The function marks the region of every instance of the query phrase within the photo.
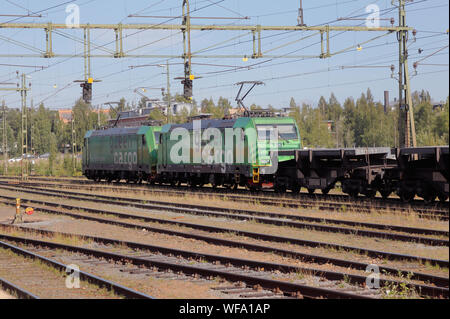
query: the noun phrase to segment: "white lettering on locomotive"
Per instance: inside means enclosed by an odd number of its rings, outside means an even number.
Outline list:
[[[128,165],[130,169],[134,166],[137,165],[137,152],[115,152],[114,154],[113,161],[114,159],[114,164],[123,165]]]

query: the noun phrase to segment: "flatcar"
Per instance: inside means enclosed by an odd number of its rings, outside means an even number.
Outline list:
[[[401,199],[406,202],[413,200],[416,195],[424,199],[425,202],[432,203],[438,198],[441,202],[445,202],[449,196],[449,146],[435,146],[433,147],[422,147],[393,149],[396,156],[397,165],[386,171],[385,178],[385,184],[388,188],[388,191],[396,192]]]
[[[357,197],[360,193],[372,199],[378,191],[384,199],[393,193],[397,194],[403,202],[411,202],[416,195],[422,198],[426,203],[433,203],[438,197],[441,202],[445,202],[449,196],[449,146],[438,146],[436,147],[397,148],[360,148],[338,149],[313,149],[299,150],[295,152],[296,178],[299,185],[308,189],[311,194],[319,189],[326,195],[339,181],[342,191],[352,197]]]
[[[161,128],[160,126],[138,126],[140,127],[122,128],[112,128],[101,130],[92,130],[87,132],[84,138],[84,144],[82,162],[82,167],[83,173],[87,178],[99,181],[103,179],[109,182],[118,181],[124,179],[128,182],[141,182],[144,180],[151,182],[156,180],[157,153]]]
[[[375,196],[378,190],[382,193],[383,197],[388,196],[382,189],[385,172],[386,169],[395,167],[395,159],[391,154],[391,149],[387,147],[372,148],[355,148],[333,149],[310,149],[300,150],[296,152],[296,162],[298,183],[312,194],[317,190],[321,190],[322,194],[327,194],[339,182],[344,193],[348,194],[352,197],[356,197],[361,193],[370,198]]]

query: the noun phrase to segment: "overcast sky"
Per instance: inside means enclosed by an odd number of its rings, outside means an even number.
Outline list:
[[[234,101],[237,92],[236,81],[260,80],[265,82],[265,86],[256,88],[247,100],[248,104],[255,103],[265,106],[286,107],[293,96],[297,102],[317,103],[321,95],[328,98],[333,91],[341,103],[348,96],[358,98],[369,86],[377,100],[382,100],[384,90],[389,90],[392,101],[398,94],[397,81],[391,78],[390,64],[394,64],[398,73],[398,45],[395,34],[385,35],[381,32],[333,32],[329,48],[334,53],[349,49],[328,59],[308,58],[263,58],[244,61],[240,58],[213,58],[214,55],[251,55],[253,50],[252,35],[246,31],[192,31],[192,51],[211,58],[193,58],[193,74],[198,78],[194,82],[194,98],[198,101],[211,97],[215,100],[222,96]],[[45,32],[41,29],[1,29],[5,22],[18,23],[65,23],[67,17],[66,6],[71,3],[79,5],[81,23],[102,24],[128,23],[181,24],[180,18],[127,18],[131,14],[150,16],[180,16],[182,0],[82,0],[69,2],[62,0],[1,0],[1,14],[42,14],[41,18],[34,17],[18,18],[0,15],[0,55],[35,54],[45,49]],[[72,81],[84,79],[83,45],[67,37],[83,38],[82,30],[59,30],[53,37],[53,50],[56,54],[79,55],[71,58],[38,58],[0,57],[0,82],[17,83],[15,71],[27,73],[32,84],[31,95],[35,105],[42,101],[49,108],[70,108],[81,93],[80,85]],[[448,57],[449,0],[416,0],[407,6],[407,24],[418,30],[416,43],[411,35],[409,40],[410,70],[414,76],[413,63],[419,61],[417,75],[412,77],[412,90],[427,89],[436,101],[447,99],[449,86]],[[92,78],[102,81],[94,84],[93,104],[97,105],[124,97],[129,101],[137,100],[141,97],[132,91],[139,87],[166,88],[166,69],[154,66],[131,69],[130,66],[166,63],[167,58],[92,58]],[[250,19],[193,19],[191,24],[264,25],[296,26],[299,0],[274,1],[270,0],[190,0],[192,17],[229,17]],[[381,11],[381,25],[389,25],[392,17],[398,24],[398,10],[391,5],[391,0],[303,0],[305,23],[309,25],[365,25],[366,7],[374,3]],[[147,30],[139,32],[132,30],[124,32],[124,51],[133,54],[182,56],[182,34],[178,31]],[[275,31],[262,33],[262,50],[265,55],[291,56],[320,55],[320,36],[311,31]],[[91,32],[92,54],[110,54],[115,51],[114,31],[96,30]],[[175,78],[184,75],[180,57],[169,60],[172,93],[182,93],[182,84]],[[0,99],[5,100],[9,107],[20,107],[19,92],[0,92]],[[144,93],[151,97],[161,97],[160,91],[151,89]],[[343,17],[356,17],[361,20],[336,21]],[[28,45],[32,49],[21,47],[20,43]],[[355,48],[359,44],[363,48],[359,51]],[[12,87],[1,83],[0,87]],[[102,45],[102,50],[93,48]],[[21,42],[15,44],[10,39]]]

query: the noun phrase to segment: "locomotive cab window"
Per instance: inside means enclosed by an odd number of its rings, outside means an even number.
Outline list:
[[[294,140],[298,139],[297,128],[292,124],[283,124],[279,125],[256,125],[259,140],[264,140],[275,139],[275,129],[277,129],[278,133],[277,139],[282,140]]]
[[[146,144],[146,142],[145,135],[142,135],[142,145],[145,146]]]
[[[160,132],[154,132],[155,139],[155,143],[157,144],[161,144],[162,142],[162,137]]]

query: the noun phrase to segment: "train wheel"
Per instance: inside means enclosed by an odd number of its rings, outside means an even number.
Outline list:
[[[415,195],[416,194],[412,191],[401,191],[399,194],[400,199],[404,202],[410,202],[414,199]]]
[[[209,183],[210,183],[212,188],[215,189],[216,189],[218,185],[217,186],[217,181],[214,175],[215,174],[211,174],[209,178]]]
[[[380,193],[383,199],[386,199],[390,196],[391,192],[392,191],[385,190],[381,190]]]
[[[443,203],[447,201],[448,197],[446,194],[442,194],[438,196],[439,200]]]
[[[274,192],[281,193],[285,193],[286,191],[286,186],[282,185],[278,185],[276,186],[275,186],[274,190],[276,191]]]
[[[431,191],[426,194],[425,194],[423,198],[425,203],[427,204],[431,204],[435,201],[436,197],[436,194],[432,191]]]
[[[291,189],[292,193],[297,194],[300,192],[301,188],[299,185],[294,185]]]
[[[308,193],[312,195],[313,193],[314,195],[315,190],[316,189],[308,189]]]
[[[197,186],[196,182],[195,182],[191,180],[188,181],[188,186],[192,188],[196,188]]]
[[[374,198],[376,194],[376,190],[366,190],[365,196],[372,199],[373,198]]]
[[[354,199],[358,198],[359,192],[360,191],[355,190],[351,190],[348,194],[350,197]]]
[[[323,189],[321,190],[322,194],[327,195],[330,191],[330,189],[328,188]]]

